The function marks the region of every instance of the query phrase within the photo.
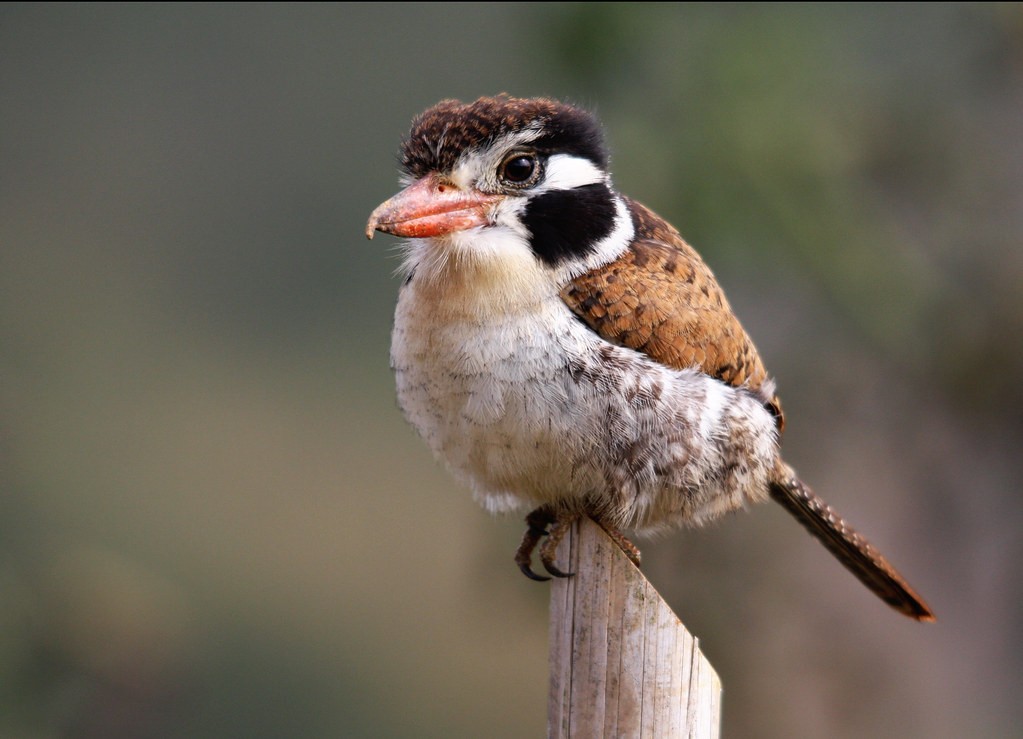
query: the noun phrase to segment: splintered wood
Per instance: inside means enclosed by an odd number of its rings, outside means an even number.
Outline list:
[[[548,736],[553,738],[584,737],[679,737],[705,739],[719,737],[722,686],[714,670],[700,652],[697,639],[691,636],[653,587],[597,524],[585,517],[573,527],[559,548],[557,566],[575,576],[553,581],[551,599],[550,644],[550,688],[548,710]]]

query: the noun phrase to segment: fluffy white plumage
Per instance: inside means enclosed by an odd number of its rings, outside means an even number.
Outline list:
[[[645,531],[704,521],[766,497],[768,477],[777,454],[775,420],[758,397],[696,371],[670,369],[633,350],[608,343],[574,316],[558,294],[572,276],[618,258],[633,238],[633,226],[624,202],[615,198],[619,216],[612,231],[586,259],[554,269],[540,263],[532,253],[526,236],[514,227],[493,226],[411,241],[406,247],[405,270],[413,277],[402,287],[396,312],[391,354],[401,409],[435,454],[492,511],[531,508],[544,504],[606,512],[609,524]],[[552,157],[547,180],[579,181],[585,170],[574,157]]]
[[[407,187],[372,211],[366,234],[379,230],[408,238],[403,268],[407,278],[399,296],[391,345],[401,409],[435,453],[490,511],[532,508],[515,561],[526,576],[545,580],[531,569],[532,553],[546,533],[539,559],[551,576],[566,576],[553,562],[558,543],[578,514],[594,516],[637,565],[639,553],[617,528],[651,531],[708,520],[769,496],[775,499],[872,591],[901,612],[920,621],[934,620],[933,612],[883,556],[813,492],[780,457],[778,435],[784,419],[773,382],[706,265],[669,224],[638,203],[614,194],[598,122],[582,110],[546,98],[522,99],[501,95],[468,103],[444,100],[417,117],[400,153]]]

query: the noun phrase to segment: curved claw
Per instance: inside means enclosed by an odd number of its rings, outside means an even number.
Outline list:
[[[558,578],[572,577],[574,573],[562,571],[555,563],[558,547],[568,531],[581,514],[577,512],[565,511],[556,511],[549,507],[541,506],[526,516],[527,529],[520,545],[515,554],[515,561],[522,573],[529,579],[540,582],[549,581],[550,577],[539,575],[532,570],[532,555],[539,544],[539,558],[545,570],[552,576]],[[615,527],[605,522],[595,514],[590,514],[593,519],[607,534],[614,543],[620,548],[636,567],[640,567],[640,553],[637,547]],[[539,543],[546,536],[546,541]]]
[[[573,524],[579,517],[579,513],[562,512],[554,519],[547,538],[540,547],[539,558],[544,567],[551,575],[561,578],[571,577],[573,573],[566,572],[557,567],[555,563],[558,548],[562,540]]]
[[[535,581],[542,582],[548,581],[552,578],[543,575],[539,575],[532,571],[529,563],[518,562],[518,565],[521,572],[528,578]],[[552,574],[558,574],[553,572],[552,572]]]
[[[570,572],[565,572],[560,569],[552,562],[545,560],[541,555],[541,562],[546,570],[555,577],[564,578],[572,577],[575,574]],[[551,578],[541,578],[546,580]]]
[[[529,514],[526,518],[527,528],[520,545],[515,554],[515,561],[522,573],[531,580],[542,582],[550,580],[549,577],[536,574],[531,568],[531,562],[532,554],[541,538],[547,535],[547,526],[555,519],[547,508],[540,507]]]

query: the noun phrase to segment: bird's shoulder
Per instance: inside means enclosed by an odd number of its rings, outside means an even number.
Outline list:
[[[760,395],[782,423],[781,407],[756,347],[739,322],[709,267],[673,226],[640,203],[623,197],[631,214],[636,236],[624,253],[614,261],[573,278],[561,291],[561,298],[576,315],[605,340],[642,352],[661,364],[677,369],[696,368],[733,386],[743,386]]]

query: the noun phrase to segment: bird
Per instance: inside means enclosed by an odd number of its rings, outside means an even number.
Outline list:
[[[534,553],[550,576],[570,577],[555,565],[556,549],[573,522],[584,515],[594,519],[638,566],[640,552],[622,530],[641,535],[700,525],[767,499],[775,499],[876,595],[898,611],[918,621],[934,621],[933,611],[889,562],[806,485],[781,457],[780,440],[786,421],[774,381],[706,263],[669,222],[613,187],[602,125],[590,111],[549,97],[519,98],[504,93],[467,102],[445,99],[415,117],[399,151],[402,190],[373,210],[365,229],[368,239],[377,231],[401,237],[401,281],[392,331],[391,358],[400,409],[434,454],[492,512],[530,510],[515,560],[527,578],[549,580],[531,569]]]

